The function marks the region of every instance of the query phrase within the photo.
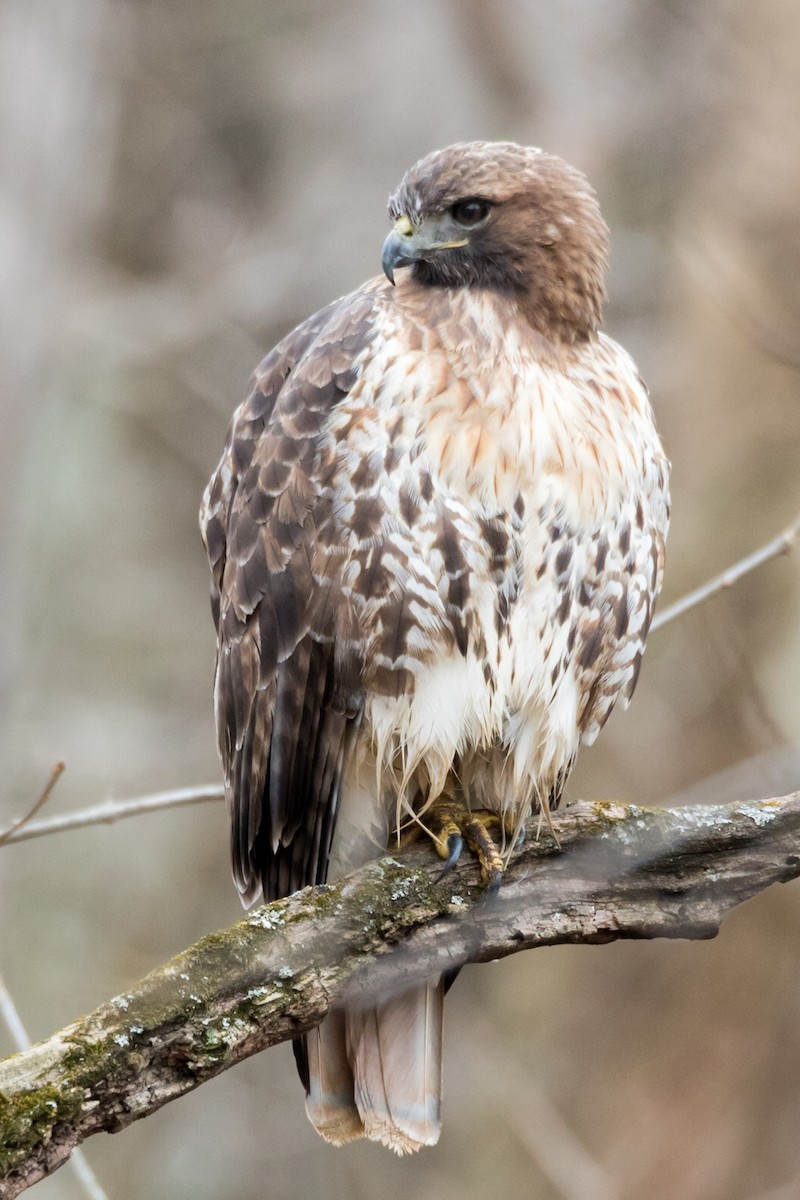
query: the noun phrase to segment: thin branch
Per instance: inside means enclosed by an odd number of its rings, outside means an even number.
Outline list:
[[[20,1052],[27,1051],[32,1045],[12,997],[6,986],[2,975],[0,975],[0,1014],[9,1031],[12,1041]],[[70,1165],[79,1183],[90,1200],[108,1200],[107,1194],[101,1186],[80,1147],[76,1147],[73,1151],[70,1160]]]
[[[18,1051],[25,1051],[30,1047],[31,1043],[12,997],[6,986],[2,975],[0,975],[0,1016],[7,1028],[12,1040]]]
[[[58,761],[54,766],[49,779],[43,791],[28,812],[16,820],[5,830],[0,832],[0,846],[13,839],[31,820],[47,801],[54,787],[66,768],[66,764],[62,761]]]
[[[211,784],[206,786],[187,787],[169,790],[120,802],[108,800],[101,804],[57,817],[14,825],[0,841],[0,845],[44,836],[53,833],[77,829],[99,824],[107,824],[143,813],[225,798],[223,786]]]
[[[527,948],[562,943],[604,943],[617,938],[713,938],[727,910],[772,884],[800,875],[800,793],[786,797],[737,805],[654,810],[610,804],[578,804],[554,816],[562,849],[530,838],[510,862],[500,893],[487,899],[474,862],[464,860],[444,879],[428,845],[411,846],[400,855],[376,861],[334,885],[306,890],[252,912],[235,926],[205,938],[129,990],[34,1048],[0,1064],[0,1195],[9,1200],[64,1162],[76,1144],[99,1130],[116,1131],[191,1090],[246,1057],[316,1026],[333,1005],[355,1002],[413,984],[465,963],[496,959]]]
[[[35,821],[30,818],[41,808],[63,768],[63,764],[57,764],[48,787],[29,813],[0,834],[0,846],[69,830],[79,829],[98,824],[107,824],[145,813],[209,801],[221,801],[224,797],[224,789],[219,785],[196,786],[169,790],[120,802],[109,800],[101,804],[61,816]],[[742,577],[775,558],[790,551],[800,535],[800,514],[792,524],[760,549],[735,563],[725,571],[655,615],[651,625],[651,633],[735,583]]]
[[[544,1091],[521,1065],[517,1056],[509,1052],[508,1044],[498,1036],[496,1027],[473,1005],[468,1019],[471,1031],[470,1058],[486,1089],[491,1088],[491,1101],[502,1111],[504,1123],[516,1136],[531,1158],[565,1200],[619,1200],[619,1192],[612,1178],[592,1156]]]
[[[742,559],[720,574],[655,615],[650,627],[652,632],[736,583],[742,577],[775,558],[790,551],[795,544],[800,534],[800,513],[794,521],[782,532],[758,550]]]
[[[761,1192],[752,1200],[796,1200],[800,1193],[800,1174],[796,1174],[790,1181],[766,1192]]]

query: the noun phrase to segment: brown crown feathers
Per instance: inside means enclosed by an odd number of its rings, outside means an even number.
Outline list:
[[[594,192],[584,175],[557,156],[512,143],[460,143],[430,154],[411,167],[388,202],[391,219],[407,218],[416,229],[429,219],[448,214],[458,226],[459,209],[471,200],[482,203],[486,215],[462,231],[467,244],[442,248],[412,264],[413,277],[422,285],[485,288],[516,296],[525,315],[538,332],[572,342],[591,336],[600,324],[605,291],[609,234]],[[467,216],[479,215],[474,208]]]

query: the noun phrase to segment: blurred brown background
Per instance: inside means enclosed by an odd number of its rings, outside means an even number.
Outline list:
[[[211,716],[213,638],[196,510],[231,414],[259,357],[300,318],[378,271],[387,193],[415,158],[454,139],[513,138],[560,153],[591,175],[613,233],[608,330],[632,351],[649,383],[673,467],[674,516],[664,600],[675,598],[780,530],[800,506],[800,11],[795,0],[547,0],[340,0],[3,0],[0,11],[0,255],[2,259],[0,503],[0,680],[1,826],[33,801],[59,756],[69,765],[48,812],[219,778]],[[557,948],[466,971],[449,998],[442,1144],[404,1163],[371,1144],[331,1151],[308,1126],[288,1047],[264,1054],[118,1136],[93,1138],[85,1149],[112,1200],[385,1198],[593,1200],[789,1200],[800,1195],[800,887],[775,889],[731,916],[717,942]],[[228,871],[226,816],[210,804],[0,849],[0,970],[37,1039],[122,989],[155,964],[240,912]],[[650,802],[766,796],[800,787],[800,551],[653,636],[632,711],[615,716],[595,749],[584,752],[570,795]],[[83,1194],[67,1168],[38,1187],[42,1200],[74,1200]]]

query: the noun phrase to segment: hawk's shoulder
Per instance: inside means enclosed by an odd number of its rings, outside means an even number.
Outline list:
[[[212,602],[215,612],[225,564],[226,537],[233,498],[241,492],[250,496],[259,478],[259,463],[293,450],[300,456],[308,439],[318,433],[323,417],[351,387],[357,358],[363,354],[370,337],[375,297],[365,287],[328,305],[296,327],[262,360],[251,378],[249,393],[231,418],[221,458],[206,487],[200,511],[200,527],[212,571]],[[269,430],[289,440],[278,446],[274,440],[262,442],[264,433]],[[277,463],[266,471],[268,484],[278,472]]]

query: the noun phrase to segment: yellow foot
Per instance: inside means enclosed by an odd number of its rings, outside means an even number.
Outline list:
[[[443,875],[458,861],[465,844],[479,861],[482,878],[492,892],[499,888],[505,866],[500,847],[508,838],[513,837],[513,829],[505,825],[500,815],[488,810],[470,810],[458,802],[442,799],[437,801],[424,813],[423,821],[432,838],[436,850],[440,857],[446,860]]]

